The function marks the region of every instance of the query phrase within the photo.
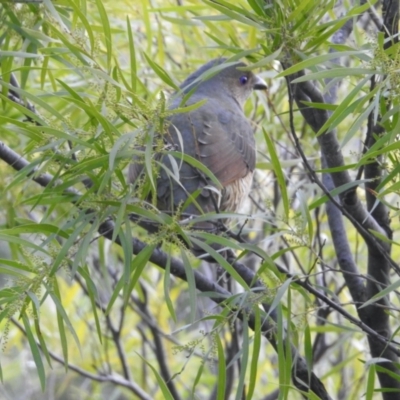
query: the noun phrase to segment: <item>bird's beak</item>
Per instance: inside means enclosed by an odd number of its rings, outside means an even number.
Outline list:
[[[268,88],[266,82],[260,77],[256,75],[255,78],[253,86],[254,91],[255,90],[266,90]]]

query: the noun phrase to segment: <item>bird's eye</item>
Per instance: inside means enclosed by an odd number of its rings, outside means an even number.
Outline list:
[[[248,77],[246,75],[242,75],[244,76],[241,76],[239,80],[241,85],[245,85],[248,81]]]

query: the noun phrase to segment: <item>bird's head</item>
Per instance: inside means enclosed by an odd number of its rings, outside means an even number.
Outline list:
[[[218,58],[207,63],[189,76],[181,85],[181,89],[186,93],[195,88],[195,92],[208,97],[214,97],[219,98],[224,96],[228,96],[233,98],[241,107],[248,98],[253,90],[266,90],[267,86],[264,80],[250,71],[244,71],[237,68],[246,67],[243,62],[227,63],[225,58]]]

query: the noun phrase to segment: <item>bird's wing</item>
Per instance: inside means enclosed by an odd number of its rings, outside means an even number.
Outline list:
[[[193,112],[179,115],[170,122],[174,125],[170,129],[179,131],[185,148],[182,150],[201,161],[219,180],[223,187],[235,181],[244,177],[255,169],[255,142],[253,129],[241,110],[233,108],[222,107],[211,100],[207,105]],[[173,141],[176,143],[176,133]]]
[[[202,133],[199,139],[199,155],[200,159],[216,176],[223,186],[226,186],[237,180],[245,177],[250,172],[254,171],[255,165],[255,142],[253,130],[242,112],[239,113],[228,109],[229,110],[222,110],[214,116],[211,123],[203,124],[203,128]]]
[[[204,106],[190,113],[178,114],[171,118],[169,130],[169,140],[178,149],[203,163],[216,177],[224,187],[244,177],[255,169],[255,142],[252,128],[241,110],[222,108],[220,104],[210,101]],[[211,182],[205,174],[194,167],[177,159],[175,167],[170,156],[164,156],[161,170],[157,183],[157,193],[160,208],[166,210],[172,210],[183,204],[188,198],[188,194],[199,193],[196,199],[197,205],[190,204],[185,211],[191,214],[199,214],[198,205],[205,212],[217,211],[211,191],[202,189]],[[176,170],[179,165],[179,175],[171,174],[172,170]]]

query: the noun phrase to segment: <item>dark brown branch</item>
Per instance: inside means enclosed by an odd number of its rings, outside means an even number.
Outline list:
[[[382,179],[381,157],[377,157],[365,165],[364,174],[367,181],[365,185],[366,191],[367,209],[385,232],[388,238],[392,239],[392,233],[388,210],[385,204],[375,197],[376,190]],[[368,246],[368,274],[374,279],[367,282],[366,292],[368,299],[374,296],[390,283],[390,264],[376,248]],[[382,4],[383,25],[382,30],[385,35],[384,49],[386,50],[398,42],[399,0],[384,0]],[[362,311],[366,314],[364,320],[368,320],[368,325],[385,336],[391,337],[389,314],[384,308],[389,300],[384,298]],[[393,362],[381,363],[382,367],[398,375],[399,371],[397,355],[392,352],[380,343],[376,342],[373,338],[368,338],[372,357],[382,357]],[[378,369],[377,373],[382,388],[390,388],[392,392],[384,392],[382,397],[386,400],[390,400],[399,397],[400,383],[389,374]],[[380,124],[381,116],[378,116],[377,123],[373,126],[373,111],[368,118],[368,135],[365,145],[367,149],[371,148],[379,137],[385,133],[384,127]],[[375,89],[375,81],[373,76],[371,83],[371,90]],[[391,109],[390,101],[386,101],[386,109]],[[389,255],[391,248],[390,244],[385,244]]]

